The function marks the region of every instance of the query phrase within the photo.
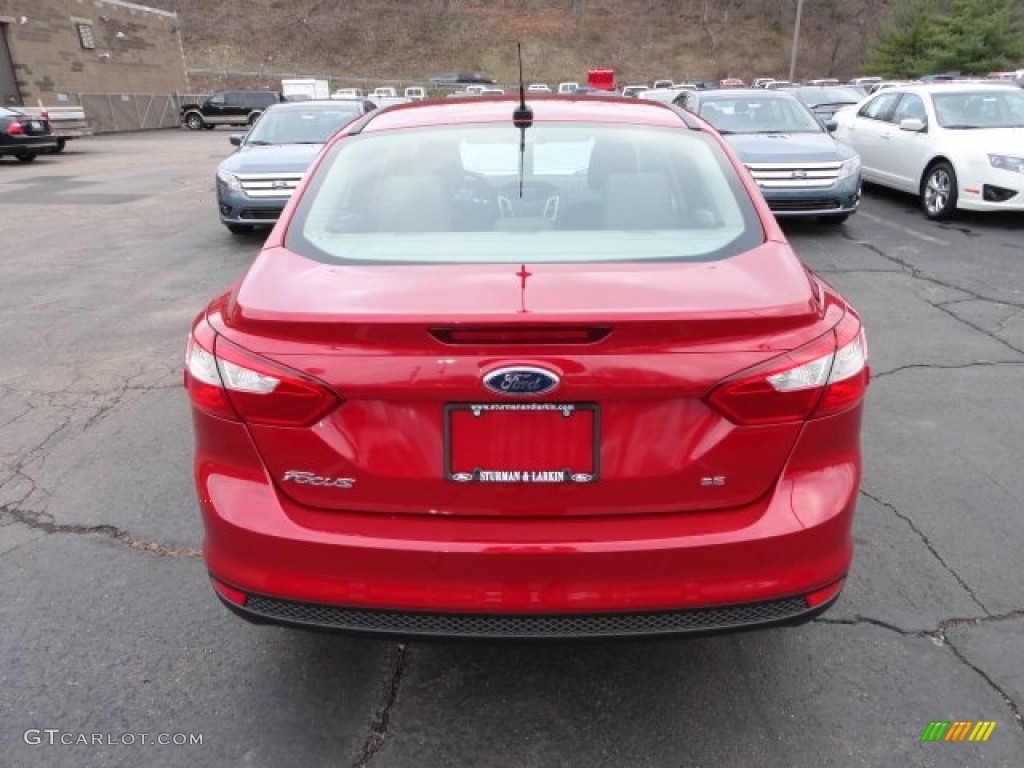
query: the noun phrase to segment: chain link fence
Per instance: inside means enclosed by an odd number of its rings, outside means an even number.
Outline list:
[[[179,127],[180,123],[180,112],[181,98],[179,94],[101,93],[81,93],[78,100],[83,109],[88,123],[97,133],[115,132]]]

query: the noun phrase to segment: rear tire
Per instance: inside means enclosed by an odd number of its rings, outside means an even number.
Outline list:
[[[234,235],[242,235],[247,234],[253,231],[253,226],[249,225],[230,223],[225,224],[225,227]]]
[[[958,195],[956,174],[951,165],[943,160],[929,167],[921,184],[920,201],[923,212],[931,220],[943,220],[951,218],[955,214]]]
[[[248,124],[250,127],[254,125],[261,115],[263,113],[254,113],[249,116],[248,120]]]
[[[58,138],[57,143],[56,150],[55,148],[54,153],[60,153],[64,151],[66,147],[66,139],[62,138]]]
[[[24,154],[22,155],[16,155],[18,161],[24,163],[29,163],[35,161],[37,154]]]
[[[204,121],[201,115],[193,112],[186,115],[185,122],[186,126],[191,130],[196,131],[203,129],[205,125]]]

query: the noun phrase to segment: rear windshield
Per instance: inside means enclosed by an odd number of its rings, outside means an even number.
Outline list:
[[[735,255],[763,243],[763,230],[749,197],[728,159],[712,137],[692,130],[583,123],[537,123],[522,133],[510,124],[479,124],[360,134],[340,140],[329,151],[298,206],[285,239],[289,250],[320,261],[355,263],[573,263],[660,260],[713,260]]]

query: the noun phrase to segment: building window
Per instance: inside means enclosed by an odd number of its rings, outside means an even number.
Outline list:
[[[94,34],[92,25],[88,23],[77,23],[76,27],[80,41],[81,47],[84,49],[95,49],[96,47]]]

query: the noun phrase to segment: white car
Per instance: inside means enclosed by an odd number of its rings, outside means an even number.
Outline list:
[[[836,112],[834,137],[854,148],[861,155],[864,180],[918,195],[925,215],[932,219],[947,219],[958,210],[990,211],[1003,210],[1024,212],[1024,91],[1016,86],[945,83],[933,85],[906,85],[881,90],[856,106]]]
[[[532,93],[552,93],[551,88],[547,84],[541,83],[535,83],[529,85],[526,90]]]
[[[680,95],[691,89],[672,87],[674,88],[660,88],[656,89],[650,88],[636,93],[635,95],[641,99],[656,101],[669,104],[676,103]]]
[[[413,101],[423,101],[426,97],[426,90],[421,86],[409,86],[404,89],[404,97]]]
[[[572,95],[579,87],[579,83],[574,81],[565,81],[559,83],[557,87],[557,93],[564,95]]]
[[[650,86],[643,84],[630,84],[622,87],[621,92],[623,96],[635,96],[650,89]]]

